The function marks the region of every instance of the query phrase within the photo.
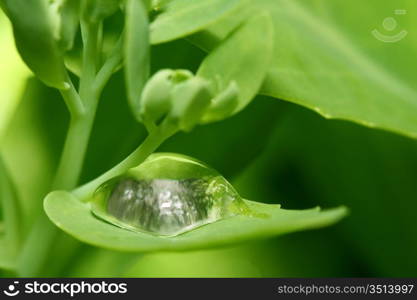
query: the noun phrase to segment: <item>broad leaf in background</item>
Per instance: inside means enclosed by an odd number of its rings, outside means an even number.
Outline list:
[[[26,219],[22,213],[20,202],[19,202],[14,184],[4,163],[3,159],[0,154],[0,201],[2,218],[4,229],[4,233],[0,231],[0,235],[3,235],[5,244],[10,253],[17,254],[22,238],[22,233],[24,226],[24,220]]]
[[[24,82],[26,86],[19,100],[20,104],[17,108],[4,136],[1,147],[1,154],[15,184],[25,219],[25,225],[31,225],[32,218],[41,212],[41,201],[48,189],[55,170],[55,165],[58,161],[68,120],[68,115],[64,103],[60,101],[59,94],[52,89],[46,87],[38,80],[32,78]]]
[[[44,208],[49,218],[60,228],[69,234],[86,243],[105,248],[122,251],[135,252],[142,252],[166,250],[176,251],[197,249],[214,247],[243,242],[250,240],[270,237],[301,230],[318,228],[332,224],[338,221],[346,215],[346,209],[343,207],[322,211],[318,208],[300,211],[284,210],[278,205],[270,205],[249,201],[244,202],[255,212],[266,216],[258,217],[253,217],[241,215],[227,218],[201,227],[175,237],[168,238],[160,237],[145,233],[135,232],[120,228],[96,218],[91,211],[89,203],[83,203],[69,192],[61,191],[56,191],[49,194],[44,201]]]
[[[57,26],[53,20],[52,11],[47,1],[41,0],[0,0],[4,9],[12,24],[16,45],[19,52],[25,62],[36,75],[40,79],[47,85],[61,89],[66,88],[66,74],[62,55],[60,51],[54,35],[55,26]]]
[[[172,0],[174,1],[169,1],[167,5],[160,8],[162,11],[152,23],[150,27],[151,37],[151,44],[157,44],[166,42],[186,36],[196,32],[218,21],[222,18],[233,12],[243,0],[213,0],[209,1],[203,0],[195,0],[191,1],[187,0]]]
[[[9,270],[13,270],[15,267],[15,258],[13,254],[9,250],[7,246],[7,243],[3,236],[3,235],[0,231],[0,270],[2,269]]]
[[[239,97],[238,104],[234,112],[242,110],[255,96],[258,92],[264,80],[270,64],[271,53],[273,46],[273,28],[271,19],[268,14],[261,14],[250,19],[237,29],[225,40],[204,59],[197,73],[197,75],[210,80],[216,84],[215,88],[217,94],[227,88],[232,81],[236,82],[239,88]]]
[[[265,10],[271,14],[274,24],[274,41],[275,49],[269,73],[262,89],[262,93],[302,105],[315,111],[328,118],[338,118],[356,122],[366,126],[382,128],[412,137],[417,138],[417,96],[415,71],[417,67],[416,52],[417,48],[415,26],[417,4],[414,0],[386,1],[372,0],[368,1],[322,0],[305,1],[299,0],[249,0],[241,12],[214,25],[210,30],[192,41],[205,48],[213,48],[215,42],[225,37],[241,19],[245,19],[256,10]],[[371,33],[375,30],[390,37],[400,37],[406,33],[404,37],[395,42],[387,42],[377,38]],[[394,17],[394,30],[390,31],[384,20]],[[396,9],[402,9],[402,13],[396,13]]]

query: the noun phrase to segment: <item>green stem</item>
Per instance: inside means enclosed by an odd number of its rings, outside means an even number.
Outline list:
[[[83,52],[83,59],[82,74],[80,84],[79,92],[82,99],[87,102],[86,104],[91,106],[95,103],[91,103],[90,98],[92,94],[92,85],[94,81],[96,74],[96,64],[98,52],[97,50],[98,38],[99,25],[95,23],[84,23],[84,22],[80,25],[82,26],[83,38],[85,45]]]
[[[81,116],[85,113],[85,109],[84,105],[73,84],[69,77],[68,76],[69,87],[68,89],[64,89],[60,90],[60,92],[66,104],[71,115],[72,116]]]
[[[73,119],[70,124],[64,148],[56,175],[52,186],[52,190],[63,189],[68,190],[75,187],[79,179],[93,123],[94,117],[87,114],[82,119]],[[29,277],[37,275],[46,262],[49,251],[59,232],[58,228],[52,224],[44,213],[42,213],[31,231],[22,251],[19,261],[18,270],[20,275]]]
[[[113,49],[111,54],[107,60],[101,68],[97,74],[94,84],[93,89],[94,89],[96,93],[100,93],[103,89],[105,85],[108,81],[111,76],[122,60],[122,38],[120,38]]]
[[[61,189],[70,190],[76,186],[80,176],[89,139],[93,125],[99,96],[93,91],[92,87],[96,73],[96,56],[97,50],[98,24],[89,24],[82,24],[85,44],[84,51],[82,73],[80,81],[80,96],[77,95],[75,89],[70,88],[66,94],[65,90],[63,94],[65,101],[70,104],[68,107],[71,114],[71,120],[59,165],[52,186],[52,190]],[[19,275],[29,277],[38,275],[41,269],[46,262],[48,254],[59,233],[58,228],[52,224],[43,212],[36,222],[25,243],[18,262],[18,269]],[[83,114],[79,114],[72,104],[80,98],[84,101],[86,112]]]
[[[81,172],[93,124],[94,116],[88,114],[79,119],[73,119],[71,120],[59,166],[52,186],[52,190],[64,189],[64,190],[73,188],[77,185]]]
[[[168,138],[174,134],[177,130],[176,128],[167,126],[161,126],[152,131],[140,146],[121,162],[111,169],[97,178],[82,186],[73,191],[73,194],[80,199],[84,200],[93,194],[97,187],[106,181],[112,178],[121,174],[130,168],[134,167],[140,164],[151,154]]]

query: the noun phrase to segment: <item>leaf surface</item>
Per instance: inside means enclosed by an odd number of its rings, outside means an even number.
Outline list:
[[[373,0],[365,2],[356,0],[352,1],[337,0],[333,1],[271,0],[249,0],[239,13],[224,19],[212,26],[205,33],[193,38],[193,42],[206,49],[211,49],[231,31],[242,19],[246,19],[256,11],[266,11],[271,14],[274,25],[274,47],[273,58],[261,93],[298,104],[313,110],[325,117],[349,120],[366,126],[380,128],[417,138],[417,86],[416,77],[417,61],[416,57],[417,41],[414,31],[417,5],[415,1],[405,0],[393,2],[384,2]],[[406,35],[395,42],[387,42],[377,38],[372,34],[374,30],[392,37]],[[396,26],[391,32],[384,27],[384,19],[394,18]],[[406,14],[395,14],[398,7],[404,10]]]
[[[302,230],[322,227],[336,222],[346,215],[346,208],[342,207],[323,211],[318,208],[299,211],[281,209],[279,205],[270,205],[249,201],[245,201],[250,208],[259,213],[268,215],[265,217],[252,217],[240,215],[209,224],[175,237],[160,237],[144,233],[139,233],[126,230],[105,222],[92,215],[89,204],[80,201],[70,193],[62,191],[56,191],[51,193],[45,198],[44,207],[49,218],[60,228],[69,234],[84,242],[101,247],[115,250],[132,252],[167,251],[177,251],[215,247],[248,241],[254,239],[265,238]]]

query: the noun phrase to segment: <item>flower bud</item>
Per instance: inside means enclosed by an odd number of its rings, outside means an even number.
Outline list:
[[[206,123],[218,121],[222,120],[230,116],[234,111],[238,105],[239,97],[239,88],[236,82],[232,81],[227,88],[220,93],[212,99],[211,104],[207,111],[204,115],[202,119],[202,123]]]
[[[186,70],[175,70],[165,69],[159,71],[149,79],[144,88],[141,99],[140,114],[142,119],[146,122],[157,122],[168,113],[171,107],[171,93],[175,85],[193,76],[193,74]]]
[[[210,82],[200,77],[193,77],[174,87],[171,96],[171,103],[172,107],[169,116],[170,122],[175,122],[179,129],[186,131],[190,131],[195,125],[199,123],[207,108],[210,104],[210,100],[212,97],[210,90]]]

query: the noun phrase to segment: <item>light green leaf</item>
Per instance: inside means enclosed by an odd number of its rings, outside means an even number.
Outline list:
[[[166,42],[186,36],[201,30],[209,25],[214,23],[231,13],[237,7],[241,0],[209,0],[195,0],[191,1],[187,0],[175,0],[168,2],[168,5],[162,7],[163,12],[153,21],[150,27],[151,35],[151,44],[157,44]]]
[[[125,74],[129,104],[136,118],[140,119],[139,113],[140,101],[142,90],[149,76],[150,70],[150,56],[149,33],[147,10],[144,3],[140,0],[128,0],[126,6],[125,43],[124,49],[125,61]]]
[[[367,126],[380,128],[417,138],[417,88],[415,72],[417,68],[417,60],[414,59],[417,47],[414,33],[416,2],[407,0],[381,2],[377,0],[363,1],[350,1],[340,0],[328,1],[314,0],[310,1],[294,0],[250,0],[241,12],[216,24],[204,35],[195,40],[201,47],[211,48],[226,35],[241,19],[245,19],[252,14],[254,10],[265,10],[271,14],[274,25],[274,36],[275,48],[271,65],[261,93],[292,102],[307,107],[326,117],[348,120]],[[407,32],[406,36],[396,42],[385,42],[371,34],[374,29],[386,35],[400,37]],[[383,21],[389,17],[394,18],[397,26],[392,32],[384,28]],[[394,10],[402,8],[405,14],[396,14]]]
[[[43,0],[1,0],[5,11],[12,23],[17,49],[25,62],[38,78],[42,80],[46,85],[62,89],[66,87],[66,75],[62,55],[54,38],[54,28],[57,24],[54,22],[51,10],[48,6],[48,2]]]
[[[62,191],[56,191],[49,194],[44,201],[44,208],[50,219],[60,228],[69,234],[84,242],[100,247],[121,251],[140,252],[159,251],[163,250],[176,251],[215,247],[248,241],[253,239],[266,238],[297,231],[322,227],[335,223],[347,214],[347,210],[343,207],[322,211],[318,208],[298,211],[281,209],[279,205],[270,205],[249,201],[245,201],[248,206],[255,211],[268,216],[266,217],[252,217],[240,215],[212,223],[175,237],[162,237],[125,230],[105,222],[93,216],[88,203],[83,203],[70,193]]]
[[[246,22],[234,32],[205,58],[198,71],[197,75],[217,83],[216,92],[218,93],[226,89],[233,81],[236,82],[239,88],[239,102],[233,113],[235,113],[243,109],[255,96],[258,92],[264,80],[269,67],[272,49],[273,35],[272,22],[268,14],[262,14],[252,18]]]
[[[12,31],[3,13],[0,10],[0,42],[2,55],[0,55],[0,82],[3,84],[0,84],[0,144],[1,144],[2,137],[21,97],[27,78],[30,74],[30,72],[21,60],[15,48],[13,41],[13,36]]]

